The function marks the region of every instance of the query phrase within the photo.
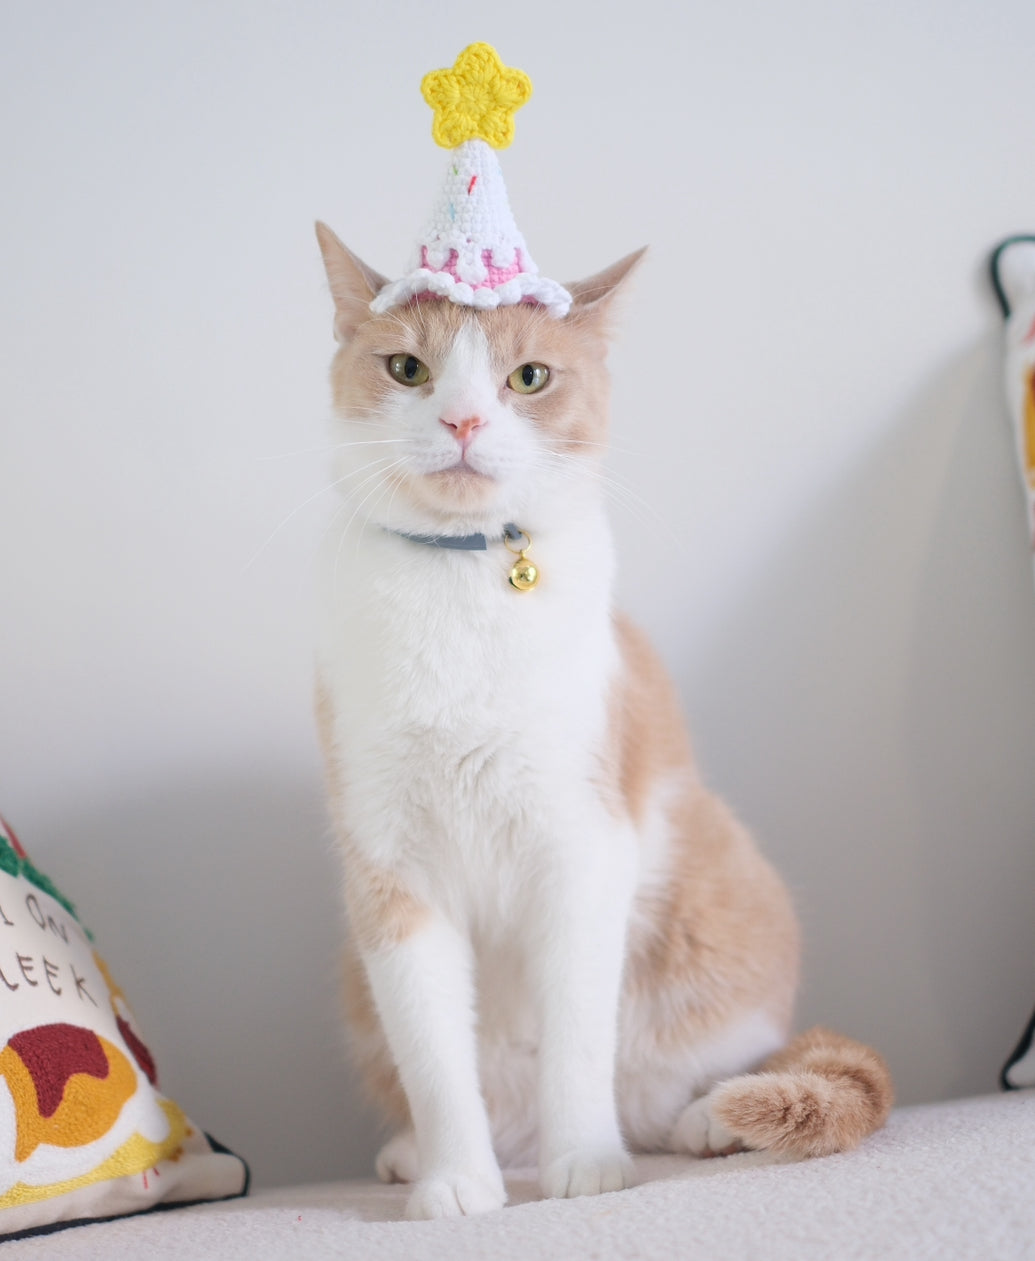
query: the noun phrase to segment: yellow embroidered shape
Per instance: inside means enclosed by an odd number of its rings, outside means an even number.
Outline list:
[[[137,1174],[144,1174],[166,1160],[175,1161],[180,1159],[184,1141],[194,1133],[179,1107],[169,1099],[159,1099],[158,1103],[169,1124],[169,1132],[166,1138],[156,1142],[136,1132],[109,1157],[88,1173],[55,1183],[39,1186],[18,1182],[0,1197],[0,1209],[33,1203],[67,1194],[82,1187]]]
[[[437,144],[451,150],[469,140],[480,139],[497,149],[507,148],[514,138],[514,112],[527,102],[532,92],[532,82],[524,72],[504,65],[493,47],[484,43],[474,43],[460,53],[452,69],[434,71],[427,74],[421,84],[422,95],[434,111],[432,134]]]
[[[9,1043],[0,1052],[0,1075],[5,1079],[14,1103],[16,1123],[15,1160],[24,1163],[41,1144],[69,1148],[83,1147],[104,1136],[113,1127],[126,1103],[137,1092],[137,1077],[127,1057],[116,1045],[89,1030],[82,1031],[95,1045],[104,1076],[99,1076],[94,1068],[72,1072],[60,1085],[58,1101],[51,1099],[41,1108],[40,1086],[14,1046]],[[72,1027],[53,1024],[32,1032],[57,1030],[59,1035]]]

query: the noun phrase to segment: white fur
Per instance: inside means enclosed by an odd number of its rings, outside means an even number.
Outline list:
[[[364,487],[344,507],[325,549],[325,612],[318,669],[332,700],[347,835],[369,864],[391,872],[431,914],[403,942],[363,955],[371,988],[411,1109],[417,1140],[404,1133],[385,1148],[378,1164],[383,1177],[419,1176],[408,1212],[425,1218],[499,1207],[505,1197],[492,1145],[507,1159],[526,1159],[537,1142],[543,1189],[550,1195],[580,1195],[620,1188],[631,1181],[614,1094],[624,941],[639,880],[657,881],[664,849],[662,802],[641,837],[605,809],[597,784],[607,725],[607,703],[618,660],[611,615],[612,546],[591,460],[582,474],[550,461],[546,440],[501,397],[482,332],[473,324],[460,338],[430,397],[403,388],[394,393],[379,431],[398,446],[343,446],[338,473],[345,489]],[[660,1144],[694,1090],[761,1057],[774,1039],[750,1021],[677,1065],[645,1064],[656,1084],[620,1076],[627,1128]],[[457,439],[443,421],[471,415],[484,419],[467,455],[471,466],[497,479],[491,510],[450,515],[390,484],[382,467],[361,467],[384,450],[419,474],[451,466],[458,459]],[[512,559],[496,539],[507,519],[531,531],[543,580],[534,593],[518,594],[505,581]],[[485,554],[424,547],[387,531],[385,525],[415,533],[484,531],[494,540]],[[363,417],[342,431],[349,439],[370,439]],[[479,1085],[479,1067],[494,1106],[491,1127]]]

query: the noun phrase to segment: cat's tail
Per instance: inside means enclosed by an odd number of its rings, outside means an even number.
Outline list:
[[[712,1116],[746,1148],[772,1151],[800,1158],[827,1155],[852,1148],[884,1124],[893,1104],[893,1088],[889,1068],[877,1051],[846,1037],[817,1026],[793,1039],[785,1048],[763,1063],[757,1072],[732,1078],[718,1085],[706,1099]]]

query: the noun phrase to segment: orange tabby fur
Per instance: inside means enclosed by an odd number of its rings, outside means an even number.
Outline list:
[[[832,1031],[817,1026],[793,1039],[789,1045],[764,1063],[758,1073],[733,1080],[716,1089],[713,1107],[719,1118],[748,1147],[766,1149],[797,1157],[817,1157],[851,1149],[885,1123],[894,1102],[890,1074],[883,1058],[872,1049]]]

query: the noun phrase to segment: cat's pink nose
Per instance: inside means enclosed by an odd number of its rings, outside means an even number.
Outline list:
[[[455,422],[442,417],[439,422],[452,431],[454,436],[465,452],[473,439],[474,433],[486,423],[484,419],[478,416],[471,416]]]

